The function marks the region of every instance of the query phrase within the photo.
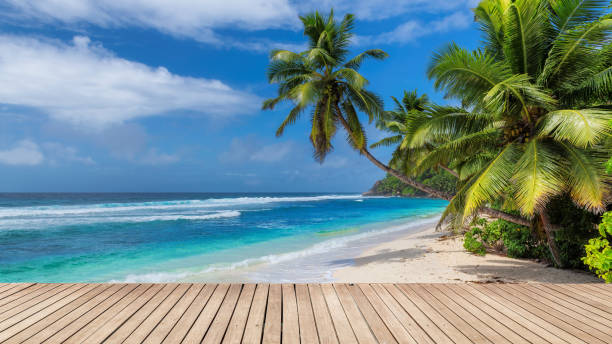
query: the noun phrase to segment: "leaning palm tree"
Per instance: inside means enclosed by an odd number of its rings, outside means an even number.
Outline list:
[[[450,140],[421,157],[420,169],[431,167],[452,156],[473,156],[478,158],[464,166],[465,172],[459,173],[462,184],[444,214],[466,219],[484,206],[500,199],[544,229],[555,264],[561,265],[546,210],[550,198],[560,195],[569,195],[576,205],[594,211],[603,211],[610,197],[610,179],[604,172],[604,159],[610,148],[608,141],[611,133],[608,123],[612,117],[609,105],[612,98],[612,17],[608,11],[609,1],[589,0],[484,0],[475,10],[476,19],[484,34],[484,49],[469,51],[453,44],[435,55],[428,71],[437,88],[446,91],[447,96],[459,99],[471,111],[452,114],[438,121],[431,121],[423,134],[434,140]]]
[[[346,132],[349,144],[383,170],[399,178],[405,183],[436,197],[450,199],[450,195],[420,183],[387,166],[371,155],[367,148],[367,138],[357,111],[366,115],[369,121],[382,119],[383,113],[383,102],[376,94],[366,89],[369,81],[357,71],[366,58],[383,59],[388,55],[380,49],[367,50],[349,59],[347,55],[354,23],[354,16],[348,13],[339,24],[331,11],[329,16],[322,16],[318,12],[300,17],[304,27],[304,33],[309,43],[308,50],[298,53],[285,50],[275,50],[271,52],[271,60],[268,70],[268,82],[279,84],[277,97],[265,101],[262,109],[273,109],[279,102],[288,101],[293,102],[293,107],[276,132],[277,137],[282,135],[286,126],[295,123],[305,111],[310,110],[311,131],[310,138],[314,151],[314,158],[322,163],[333,147],[332,141],[340,125]]]

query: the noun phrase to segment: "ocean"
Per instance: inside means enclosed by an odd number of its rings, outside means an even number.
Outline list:
[[[418,230],[437,221],[447,202],[442,200],[389,197],[366,197],[355,194],[253,193],[31,193],[27,194],[0,194],[0,282],[218,282],[225,281],[258,282],[331,282],[333,270],[352,264],[352,259],[369,247]]]

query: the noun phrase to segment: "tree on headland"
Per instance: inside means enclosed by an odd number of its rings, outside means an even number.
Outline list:
[[[272,109],[280,101],[291,101],[295,105],[276,133],[281,135],[286,125],[293,124],[304,111],[311,109],[311,139],[317,160],[323,161],[332,148],[332,140],[339,126],[345,130],[350,144],[378,167],[407,184],[434,196],[451,201],[444,215],[461,223],[478,212],[526,226],[543,228],[555,264],[561,265],[546,208],[551,198],[557,195],[568,195],[577,205],[595,211],[604,209],[610,190],[610,179],[603,172],[603,154],[611,148],[605,141],[611,134],[607,123],[611,115],[609,108],[612,91],[612,48],[610,37],[612,22],[604,1],[548,0],[484,0],[475,10],[476,19],[485,35],[484,48],[472,52],[453,45],[436,55],[428,72],[438,88],[462,102],[462,108],[445,108],[418,125],[418,134],[404,143],[410,131],[398,132],[394,139],[401,147],[393,154],[413,162],[416,170],[445,166],[458,176],[458,194],[451,195],[418,182],[392,160],[391,167],[376,159],[368,150],[366,137],[356,109],[370,120],[384,121],[386,115],[380,98],[365,88],[369,82],[357,71],[365,58],[386,58],[382,50],[368,50],[349,60],[347,56],[354,18],[349,14],[338,24],[332,14],[326,17],[316,13],[301,17],[310,45],[305,52],[273,51],[268,72],[269,82],[279,84],[278,97],[265,101],[263,109]],[[510,212],[489,207],[501,199]]]

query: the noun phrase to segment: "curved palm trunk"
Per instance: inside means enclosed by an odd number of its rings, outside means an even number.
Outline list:
[[[542,223],[542,227],[545,233],[549,249],[554,262],[557,267],[563,267],[558,248],[554,239],[554,229],[550,222],[548,215],[543,211],[540,215],[540,219]]]
[[[382,170],[394,176],[406,184],[424,192],[431,196],[449,201],[454,197],[451,194],[432,188],[413,179],[386,165],[374,157],[365,146],[360,149],[360,153]],[[495,218],[499,218],[514,223],[526,226],[531,227],[531,221],[525,218],[487,207],[482,207],[480,212]],[[341,114],[337,117],[348,134],[352,136],[354,135],[346,119]],[[338,105],[336,103],[336,109],[339,114],[342,113]]]
[[[455,177],[458,178],[459,178],[459,174],[455,171],[446,166],[447,165],[442,164],[438,164],[438,166],[445,170]]]

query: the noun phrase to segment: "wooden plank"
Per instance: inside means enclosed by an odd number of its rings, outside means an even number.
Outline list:
[[[185,337],[182,343],[200,343],[205,335],[209,327],[217,313],[230,287],[230,284],[219,284],[216,288],[191,328]],[[176,341],[168,341],[168,343],[173,343]]]
[[[293,284],[282,284],[282,344],[300,344],[300,336],[298,315],[295,291]]]
[[[38,284],[31,287],[6,297],[0,301],[0,315],[9,310],[37,298],[40,300],[40,296],[55,289],[63,286],[60,284]],[[36,304],[36,301],[32,302]]]
[[[510,284],[502,286],[503,289],[532,304],[535,306],[540,308],[551,314],[558,314],[558,317],[577,327],[592,333],[597,336],[601,336],[609,342],[612,342],[612,335],[605,332],[612,332],[612,329],[586,316],[579,312],[580,310],[585,311],[577,307],[567,307],[558,302],[554,302],[538,294],[531,291],[528,287],[523,285],[517,286]]]
[[[3,283],[1,284],[0,285],[0,294],[5,291],[7,290],[18,286],[18,283]]]
[[[353,331],[350,323],[346,315],[334,288],[333,285],[327,284],[322,284],[320,287],[324,298],[338,338],[341,343],[349,343],[354,344],[358,342]]]
[[[7,321],[0,323],[0,342],[4,342],[11,337],[26,329],[42,319],[68,304],[74,300],[86,294],[97,286],[89,284],[87,285],[76,285],[71,288],[65,290],[61,293],[56,294],[55,296],[44,301],[27,310],[20,313],[8,319]]]
[[[237,304],[238,299],[241,293],[242,288],[242,284],[232,284],[229,289],[213,321],[205,335],[202,343],[211,344],[217,344],[221,343],[223,339]],[[248,313],[248,308],[245,313]]]
[[[371,330],[380,343],[395,343],[397,342],[385,324],[375,311],[361,290],[357,285],[352,284],[347,286],[347,288],[351,294],[355,302],[358,306],[363,316],[366,320]]]
[[[257,284],[251,305],[242,341],[245,344],[258,344],[262,341],[263,327],[265,317],[269,286],[268,284]]]
[[[603,291],[608,293],[608,294],[612,296],[612,284],[600,283],[590,283],[586,285],[590,287],[590,288],[595,289],[599,291]]]
[[[319,284],[308,284],[308,288],[311,301],[317,330],[320,343],[323,344],[338,344],[338,340],[330,314],[324,297]]]
[[[612,302],[606,299],[602,299],[592,293],[586,292],[578,288],[569,288],[563,285],[559,284],[548,284],[545,288],[551,288],[559,291],[577,300],[582,302],[587,303],[604,311],[608,313],[612,313]]]
[[[378,296],[384,303],[416,342],[419,343],[434,344],[433,340],[428,335],[403,308],[383,286],[379,284],[371,284],[371,286],[376,292]]]
[[[483,312],[477,308],[468,303],[457,295],[452,298],[447,295],[434,284],[426,284],[427,291],[434,297],[444,304],[460,317],[486,337],[493,343],[528,343],[523,338],[515,334],[500,323],[489,316],[483,317]],[[505,333],[509,338],[504,337]]]
[[[65,318],[70,322],[59,321],[52,325],[53,331],[51,336],[45,340],[51,343],[57,343],[62,342],[69,338],[72,335],[93,321],[100,315],[110,309],[133,292],[140,285],[136,284],[131,284],[126,286],[109,296],[97,304],[93,308],[83,310],[83,312],[72,312],[69,317]],[[37,336],[30,338],[27,342],[40,343],[32,340]],[[77,317],[73,318],[73,314],[77,315]],[[47,331],[48,329],[43,330]]]
[[[421,311],[395,284],[383,284],[384,287],[388,292],[401,306],[408,315],[413,318],[416,323],[420,326],[435,343],[442,343],[453,344],[454,342],[433,322],[428,318],[426,314]]]
[[[250,309],[252,304],[256,286],[255,284],[245,284],[243,287],[241,292],[233,314],[228,326],[226,333],[223,339],[223,344],[230,344],[241,343],[245,331]],[[263,315],[262,317],[262,324],[263,322]]]
[[[368,284],[360,284],[359,287],[375,311],[398,343],[416,343],[416,342],[391,311],[380,298],[375,290]]]
[[[187,307],[178,309],[180,315],[174,326],[165,338],[153,338],[153,336],[148,337],[146,342],[151,342],[176,343],[181,342],[193,327],[196,322],[201,315],[203,310],[208,304],[212,295],[218,290],[225,292],[222,287],[220,290],[216,284],[207,284]]]
[[[269,285],[269,288],[263,334],[262,343],[277,344],[281,342],[281,327],[282,305],[282,293],[281,286],[277,284]]]
[[[605,288],[601,288],[597,286],[599,284],[590,283],[592,284],[568,284],[568,286],[574,287],[581,288],[591,293],[595,296],[598,296],[604,298],[608,298],[606,299],[612,298],[612,289]]]
[[[453,310],[430,294],[423,285],[415,284],[410,285],[405,285],[406,288],[410,288],[420,297],[426,302],[458,330],[462,333],[473,343],[492,343],[467,322],[457,315]]]
[[[32,314],[46,307],[69,294],[85,286],[82,284],[66,284],[52,290],[15,307],[11,308],[0,315],[0,331],[1,331]]]
[[[602,310],[568,296],[553,289],[543,287],[539,284],[532,284],[527,287],[543,297],[551,299],[555,302],[559,302],[576,311],[584,312],[585,315],[606,326],[612,327],[612,320],[607,312],[603,311]]]
[[[438,311],[431,306],[410,288],[406,285],[398,283],[397,288],[401,291],[433,322],[442,331],[457,344],[469,343],[471,341],[466,336],[442,316],[438,312]]]
[[[106,340],[107,342],[114,343],[123,343],[130,335],[134,331],[142,325],[142,324],[152,313],[174,290],[177,286],[177,284],[165,284],[160,286],[161,290],[158,292],[143,306],[111,334]]]
[[[133,290],[128,293],[127,295],[100,314],[99,314],[90,322],[71,335],[65,342],[68,343],[82,343],[92,334],[102,327],[118,313],[120,312],[149,289],[153,285],[149,284],[141,284]]]
[[[538,326],[534,321],[535,320],[533,316],[526,318],[512,310],[505,305],[501,304],[491,297],[483,293],[469,285],[459,285],[458,288],[461,288],[471,294],[482,302],[494,308],[499,312],[503,314],[510,319],[520,324],[528,330],[528,332],[524,334],[532,333],[540,337],[540,342],[547,342],[558,343],[563,341],[555,334]]]
[[[106,340],[112,333],[118,329],[147,303],[164,287],[160,284],[155,284],[150,286],[147,290],[136,298],[125,307],[112,316],[112,317],[96,330],[93,330],[89,336],[85,335],[86,331],[82,334],[82,338],[86,338],[86,342],[93,344],[100,343]],[[77,337],[76,336],[68,342],[77,342]],[[81,342],[80,338],[78,342]]]
[[[50,333],[46,335],[42,334],[42,339],[40,333],[48,330],[63,320],[70,315],[70,313],[75,312],[80,309],[90,309],[89,302],[97,297],[113,286],[109,284],[101,284],[86,294],[74,300],[57,311],[41,320],[7,340],[6,343],[21,343],[34,336],[39,336],[38,342],[41,342],[53,333]],[[86,305],[85,308],[81,306]]]
[[[11,285],[10,288],[7,288],[1,292],[0,293],[0,304],[2,304],[3,299],[7,298],[9,296],[19,292],[25,293],[27,289],[35,285],[32,283],[21,283],[19,284]]]
[[[163,318],[153,330],[145,339],[143,343],[160,343],[164,340],[177,324],[183,316],[190,316],[183,314],[188,311],[195,298],[201,293],[205,286],[202,284],[193,284],[186,292]],[[209,288],[214,288],[214,285],[205,285]],[[187,327],[183,333],[185,333],[190,329]],[[191,326],[190,322],[189,326]]]
[[[300,330],[300,343],[305,344],[318,344],[319,340],[313,311],[308,286],[304,284],[296,284],[295,286],[298,314],[298,318]]]
[[[170,311],[175,305],[185,294],[192,285],[181,283],[176,286],[176,287],[150,315],[122,342],[126,344],[131,343],[142,343],[145,339]],[[115,336],[114,334],[109,340]]]
[[[505,289],[500,286],[495,286],[495,288],[491,288],[490,286],[482,286],[492,294],[496,294],[508,302],[505,302],[506,305],[509,302],[514,304],[529,312],[537,317],[563,331],[573,338],[562,338],[568,342],[578,342],[599,343],[603,344],[604,342],[586,332],[575,327],[567,322],[571,318],[566,316],[559,318],[554,315],[560,315],[555,312],[550,313],[538,306],[532,304],[523,300],[517,296],[518,293],[510,293]]]
[[[333,284],[334,288],[347,318],[359,343],[361,344],[368,343],[378,343],[371,331],[367,322],[362,315],[360,310],[346,286],[342,284]]]
[[[542,339],[521,325],[489,305],[481,301],[474,296],[458,286],[453,285],[452,288],[446,285],[438,287],[444,291],[451,299],[455,294],[458,299],[452,298],[462,304],[463,308],[470,309],[471,314],[479,314],[481,319],[489,320],[491,324],[496,323],[502,326],[494,327],[495,330],[502,334],[513,343],[523,343],[528,342],[535,343],[542,342]],[[506,328],[512,330],[507,332]]]

